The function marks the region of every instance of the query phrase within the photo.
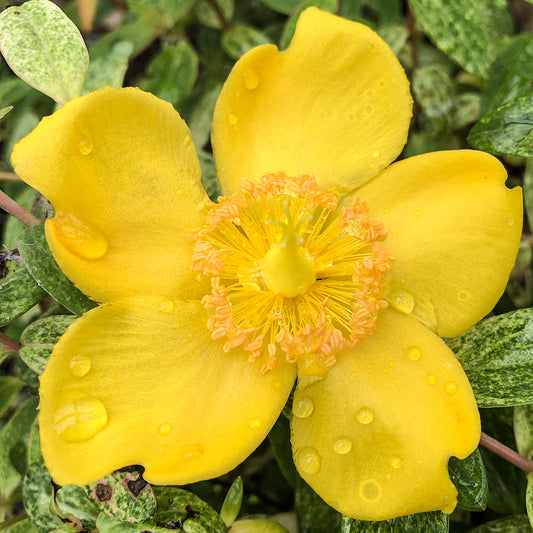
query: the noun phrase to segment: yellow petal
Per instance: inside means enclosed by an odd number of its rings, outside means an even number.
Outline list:
[[[212,341],[206,326],[207,314],[199,303],[149,298],[131,298],[110,303],[91,311],[76,321],[59,341],[41,378],[39,418],[43,456],[52,476],[60,484],[83,484],[93,481],[115,469],[131,464],[142,464],[146,468],[144,477],[150,482],[158,484],[183,484],[220,475],[237,466],[261,443],[276,420],[288,396],[295,378],[295,366],[282,362],[278,369],[260,375],[261,363],[249,363],[245,352],[238,349],[224,354],[221,341]]]
[[[313,173],[322,188],[339,194],[348,192],[376,174],[397,157],[405,142],[411,114],[411,100],[408,81],[400,64],[388,46],[368,27],[322,12],[315,8],[310,8],[301,15],[290,47],[281,53],[271,44],[252,49],[236,63],[219,96],[214,115],[212,141],[221,185],[225,194],[235,192],[242,177],[256,179],[267,173],[283,170],[289,175]]]
[[[368,202],[373,218],[381,220],[390,231],[384,246],[394,257],[389,275],[388,298],[392,305],[403,312],[411,313],[444,338],[455,336],[474,324],[489,312],[503,292],[519,246],[522,223],[522,197],[520,187],[510,190],[505,187],[506,171],[496,158],[482,152],[462,150],[426,154],[398,162],[355,193]]]
[[[202,218],[208,199],[200,183],[200,168],[189,130],[171,105],[137,89],[106,88],[71,101],[51,116],[44,119],[34,131],[16,145],[12,159],[17,173],[52,202],[57,216],[46,223],[46,232],[49,244],[56,260],[63,271],[83,291],[99,302],[144,293],[174,295],[184,298],[201,296],[205,291],[195,281],[190,269],[192,247],[187,237],[192,228],[203,224]]]
[[[326,502],[344,514],[361,520],[383,520],[413,513],[435,510],[452,511],[456,503],[456,491],[448,476],[447,463],[451,454],[464,459],[476,448],[480,435],[479,415],[471,388],[462,368],[444,342],[417,321],[393,310],[380,311],[374,335],[363,339],[359,345],[340,353],[337,362],[324,379],[313,383],[300,379],[294,398],[295,406],[307,402],[314,407],[296,413],[292,421],[292,435],[295,463],[301,475]]]

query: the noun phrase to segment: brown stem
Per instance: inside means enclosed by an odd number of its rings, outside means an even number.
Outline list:
[[[495,439],[484,433],[481,433],[480,444],[482,445],[507,461],[515,465],[526,473],[529,473],[533,472],[533,462],[522,456],[515,451]]]
[[[41,221],[28,211],[22,207],[18,204],[6,194],[0,190],[0,208],[1,208],[16,218],[21,222],[27,226],[32,226],[41,224]]]
[[[2,531],[25,519],[27,518],[27,514],[24,512],[20,514],[15,516],[14,516],[7,520],[1,523],[0,524],[0,531]]]
[[[4,171],[0,171],[0,180],[7,181],[15,181],[19,182],[22,181],[15,173]]]
[[[226,18],[224,13],[216,0],[207,0],[207,1],[211,7],[212,7],[220,21],[222,26],[223,26],[224,30],[229,30],[231,26],[230,26],[229,22]]]
[[[9,337],[1,332],[0,333],[0,344],[2,344],[15,353],[18,353],[22,345],[10,337]]]

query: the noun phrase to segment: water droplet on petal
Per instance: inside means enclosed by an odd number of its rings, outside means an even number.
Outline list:
[[[173,301],[167,299],[163,299],[158,306],[158,310],[163,313],[167,314],[171,313],[174,309],[175,306]]]
[[[367,115],[368,115],[372,114],[373,110],[373,106],[369,105],[366,105],[364,110]]]
[[[81,154],[85,156],[90,154],[91,153],[93,148],[93,144],[91,141],[87,140],[81,140],[79,143],[79,150]]]
[[[459,300],[464,301],[468,300],[470,296],[470,294],[468,291],[462,290],[460,291],[459,291],[457,296]]]
[[[259,84],[259,77],[256,71],[255,71],[251,69],[247,69],[243,74],[243,82],[245,87],[249,90],[253,90],[257,88]]]
[[[387,363],[390,368],[393,368],[395,366],[395,362],[393,360],[389,360],[388,363]]]
[[[298,454],[298,464],[300,468],[304,473],[309,474],[316,474],[320,469],[321,463],[320,458],[317,451],[312,447],[303,447]]]
[[[169,423],[165,423],[161,425],[160,425],[158,429],[159,434],[163,436],[168,436],[172,431],[172,425]]]
[[[513,218],[508,218],[507,221],[508,226],[513,226],[515,222],[515,219]]]
[[[339,437],[334,444],[333,448],[334,452],[340,455],[344,455],[350,452],[352,448],[353,444],[352,440],[346,437]]]
[[[293,402],[292,408],[292,412],[296,417],[301,418],[307,418],[313,413],[314,407],[313,401],[309,397],[300,395],[295,395]]]
[[[57,211],[55,216],[49,220],[50,227],[58,239],[69,251],[82,258],[91,260],[101,258],[107,252],[108,244],[101,232],[97,229],[88,225],[72,214]]]
[[[373,422],[375,417],[374,418],[374,413],[367,407],[362,407],[357,411],[356,416],[356,418],[360,424],[369,424]]]
[[[282,385],[280,381],[278,381],[274,382],[274,385],[273,385],[275,389],[280,389]]]
[[[422,352],[420,348],[416,346],[412,346],[407,349],[407,357],[412,361],[417,361],[421,358]]]
[[[84,356],[75,356],[70,359],[69,364],[69,369],[72,375],[79,378],[83,377],[90,371],[91,365],[91,361],[88,357]]]
[[[378,151],[376,151],[372,153],[372,157],[375,159],[376,159],[380,157],[380,152]]]
[[[436,383],[437,379],[435,375],[430,373],[430,374],[427,375],[427,383],[431,385],[432,385]]]
[[[454,394],[457,390],[457,385],[455,382],[451,381],[445,384],[445,391],[449,394]]]
[[[404,464],[402,460],[398,457],[393,457],[395,458],[392,458],[390,463],[392,468],[395,469],[399,469],[403,468]]]
[[[385,84],[384,80],[379,80],[378,85],[379,88],[383,88]]]
[[[261,426],[262,425],[260,420],[255,418],[253,419],[251,419],[248,424],[249,428],[252,429],[256,430],[260,428]]]
[[[422,212],[421,210],[417,210],[414,212],[415,216],[421,216]]]
[[[107,423],[108,419],[106,408],[100,400],[81,391],[70,391],[62,396],[53,417],[52,426],[61,440],[68,442],[79,442],[90,439],[103,430]]]
[[[192,443],[194,444],[189,444],[181,446],[180,450],[182,456],[184,460],[189,461],[199,457],[203,456],[204,452],[203,448],[200,443]]]
[[[372,479],[368,479],[360,483],[359,488],[359,493],[362,499],[367,502],[374,502],[379,500],[382,496],[382,489],[380,484],[376,481]]]
[[[390,209],[391,208],[388,207],[384,208],[384,212],[385,214],[389,214],[390,213]]]
[[[374,95],[374,91],[370,89],[365,92],[367,93],[365,93],[368,98],[372,98]]]
[[[414,297],[409,291],[399,290],[392,293],[390,304],[399,311],[403,313],[408,314],[413,310],[414,306]]]
[[[239,120],[237,115],[234,113],[229,113],[227,118],[230,125],[235,125],[238,121]]]

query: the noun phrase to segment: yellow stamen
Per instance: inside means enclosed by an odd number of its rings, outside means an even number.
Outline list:
[[[276,367],[279,351],[284,352],[286,360],[294,362],[303,357],[299,365],[313,372],[312,360],[318,361],[321,371],[335,363],[335,353],[347,346],[353,346],[373,331],[377,314],[387,303],[380,298],[382,281],[389,269],[387,252],[380,248],[378,241],[383,241],[387,234],[382,224],[368,218],[368,208],[362,200],[356,199],[337,212],[337,197],[320,190],[313,177],[306,175],[290,178],[283,173],[266,175],[258,182],[242,180],[240,193],[221,199],[209,212],[206,226],[194,232],[195,247],[192,264],[193,271],[211,278],[212,291],[202,301],[211,314],[207,325],[214,338],[226,337],[225,352],[240,345],[250,353],[249,361],[262,361],[262,373]]]

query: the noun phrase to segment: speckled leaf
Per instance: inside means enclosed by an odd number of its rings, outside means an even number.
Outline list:
[[[526,515],[518,515],[514,516],[510,516],[491,521],[470,530],[468,533],[531,533],[531,527]]]
[[[220,513],[220,516],[224,522],[228,527],[235,521],[239,513],[242,504],[243,496],[243,484],[242,479],[239,475],[233,482],[225,497]]]
[[[479,406],[484,407],[512,406],[533,403],[533,309],[524,309],[486,319],[459,336],[450,340],[449,345],[461,362],[471,384]]]
[[[491,66],[487,80],[482,92],[480,108],[482,115],[489,113],[504,104],[518,97],[530,94],[533,88],[533,34],[523,34],[515,37],[507,47],[495,60]]]
[[[180,524],[185,532],[196,533],[223,533],[227,531],[225,524],[216,511],[197,496],[184,490],[173,487],[154,487],[153,488],[157,501],[157,511],[154,518],[155,522],[162,527]]]
[[[451,456],[449,463],[449,474],[458,491],[458,506],[462,509],[470,511],[480,511],[486,508],[488,496],[488,487],[486,474],[480,452],[477,450],[463,461]]]
[[[1,119],[7,115],[13,108],[13,106],[8,106],[0,108],[0,119]]]
[[[18,393],[24,384],[23,381],[16,377],[12,376],[0,376],[0,418],[11,404],[11,403]]]
[[[302,12],[309,7],[314,6],[328,13],[336,13],[338,5],[337,0],[308,0],[298,4],[297,9],[292,12],[290,17],[286,23],[280,40],[280,44],[279,48],[283,50],[288,47],[296,29],[296,24],[299,17]]]
[[[27,464],[40,463],[44,463],[40,445],[40,441],[39,426],[38,419],[34,420],[29,436],[27,454]]]
[[[423,28],[435,45],[448,55],[468,71],[480,76],[486,76],[490,64],[489,49],[490,43],[488,30],[479,9],[472,0],[456,0],[449,2],[443,2],[439,0],[408,0],[417,21]]]
[[[231,22],[235,6],[234,4],[234,0],[216,0],[212,1],[206,0],[197,0],[194,8],[199,21],[204,25],[213,28],[222,29]],[[214,3],[217,7],[217,10],[213,5]]]
[[[28,270],[42,288],[52,296],[68,310],[78,315],[82,314],[96,305],[75,287],[62,272],[57,265],[48,247],[44,233],[44,229],[42,225],[27,228],[18,238],[18,247],[23,260]]]
[[[529,460],[533,459],[533,405],[515,407],[514,412],[514,429],[518,452]],[[533,528],[533,473],[527,473],[526,508],[530,522]]]
[[[53,492],[52,480],[44,464],[36,463],[29,466],[24,477],[22,488],[22,493],[25,509],[31,522],[42,533],[47,533],[53,530],[61,527],[62,523],[58,516],[54,515],[50,510]]]
[[[30,85],[52,98],[61,104],[81,94],[81,90],[88,66],[88,53],[79,30],[53,2],[46,0],[31,0],[20,6],[8,8],[0,14],[0,49],[7,62],[16,74]]]
[[[39,287],[25,266],[20,261],[20,257],[15,253],[7,251],[8,252],[0,252],[0,271],[4,274],[0,282],[0,326],[7,324],[20,316],[37,303],[45,296],[45,292]]]
[[[67,485],[57,489],[55,500],[58,511],[62,517],[67,516],[75,517],[78,520],[88,529],[92,530],[96,528],[96,520],[100,510],[99,506],[93,499],[88,497],[84,488],[73,485]]]
[[[454,99],[454,105],[449,116],[450,123],[453,130],[457,130],[473,124],[479,119],[480,113],[480,94],[472,92],[457,94]]]
[[[157,504],[151,486],[143,480],[138,471],[128,469],[115,472],[106,476],[98,481],[87,486],[88,495],[100,504],[102,510],[119,521],[140,522],[147,521],[154,515]]]
[[[468,142],[475,148],[494,154],[525,157],[533,157],[533,92],[528,95],[519,97],[498,108],[484,117],[473,127],[468,136]]]
[[[264,44],[269,44],[271,41],[266,35],[257,29],[251,26],[243,24],[239,24],[234,26],[229,30],[223,34],[221,43],[224,50],[230,57],[236,60],[252,48]]]
[[[134,44],[129,41],[119,41],[112,45],[109,51],[105,56],[101,56],[91,60],[82,91],[83,94],[108,86],[121,87],[123,83],[124,78],[128,65],[128,61],[134,50]]]
[[[29,519],[25,519],[16,523],[10,527],[2,531],[2,533],[39,533],[38,529],[35,528],[31,523]]]
[[[150,92],[178,107],[191,91],[194,85],[198,72],[198,65],[199,61],[195,50],[187,41],[183,40],[176,45],[165,44],[160,51],[150,63],[145,71],[152,77],[141,84],[141,88],[146,91]]]
[[[157,526],[152,522],[132,523],[122,522],[117,520],[102,512],[98,516],[96,523],[96,528],[99,533],[169,533],[170,529]]]
[[[428,512],[405,516],[389,520],[373,522],[360,521],[346,517],[342,517],[341,526],[338,533],[418,533],[422,532],[427,533],[448,533],[449,527],[449,516],[441,512]]]
[[[30,368],[40,375],[44,371],[50,355],[54,346],[70,324],[77,318],[72,315],[54,315],[36,321],[29,325],[23,332],[20,340],[23,345],[19,352],[21,358]]]
[[[11,455],[17,448],[24,447],[24,441],[27,437],[31,429],[32,424],[37,414],[37,400],[31,397],[19,408],[2,429],[0,433],[0,498],[4,500],[8,498],[20,482],[22,478],[21,473],[12,465]]]

